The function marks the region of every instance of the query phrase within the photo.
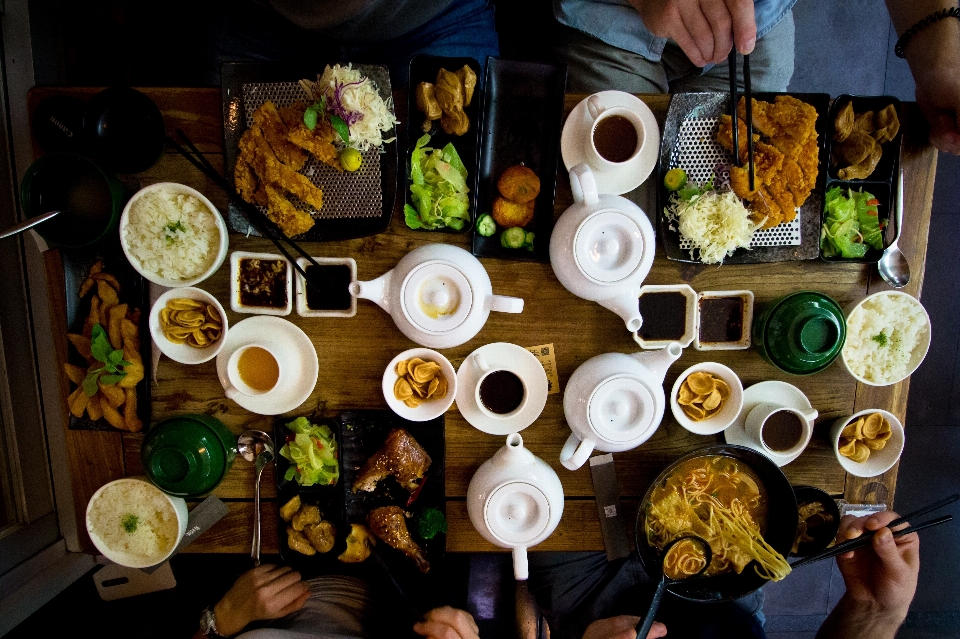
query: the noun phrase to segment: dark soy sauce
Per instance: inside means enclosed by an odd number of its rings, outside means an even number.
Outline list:
[[[651,292],[643,293],[639,298],[639,310],[644,322],[638,332],[640,338],[648,341],[671,340],[678,340],[683,336],[686,326],[687,298],[681,293],[673,291]]]
[[[618,115],[612,115],[600,120],[594,129],[593,136],[594,144],[598,153],[609,162],[618,163],[623,162],[631,158],[637,149],[639,140],[637,131],[632,122],[625,117]]]
[[[737,342],[743,337],[743,322],[744,302],[741,297],[722,297],[716,298],[708,297],[700,300],[700,342]]]
[[[800,418],[791,412],[781,410],[769,416],[762,428],[762,437],[765,444],[774,451],[786,451],[794,447],[801,439],[803,428]]]
[[[500,414],[507,414],[517,409],[523,401],[525,392],[522,382],[516,374],[505,370],[498,370],[487,375],[480,384],[479,395],[483,406],[493,413]]]
[[[306,275],[311,284],[306,287],[307,305],[310,310],[350,310],[352,303],[349,287],[352,280],[352,274],[349,266],[340,264],[315,266],[311,265],[306,268]]]

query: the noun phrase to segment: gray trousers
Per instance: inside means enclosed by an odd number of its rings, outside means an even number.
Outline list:
[[[729,90],[728,64],[719,64],[706,71],[692,64],[676,43],[668,41],[659,62],[652,62],[638,54],[615,47],[573,28],[556,23],[557,35],[554,51],[555,59],[568,65],[567,91],[571,93],[591,93],[611,89],[635,93],[724,92]],[[781,92],[786,90],[794,70],[794,24],[792,12],[787,12],[784,18],[769,32],[759,39],[750,57],[752,90],[760,92]],[[742,89],[742,58],[738,56],[738,83]]]
[[[551,639],[581,639],[587,626],[596,620],[621,615],[643,616],[647,611],[655,586],[644,570],[635,551],[625,559],[608,562],[604,552],[532,552],[529,556],[530,573],[528,586],[550,627]],[[697,636],[735,636],[741,639],[763,636],[762,589],[729,604],[697,604],[679,601],[667,594],[660,609],[668,613],[673,609],[675,617],[682,615],[717,620],[716,634],[684,634],[678,625],[671,634],[671,621],[668,616],[656,617],[667,624],[668,636],[680,637]],[[733,627],[739,629],[735,635],[723,629]]]

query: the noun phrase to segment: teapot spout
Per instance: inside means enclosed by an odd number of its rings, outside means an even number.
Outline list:
[[[667,371],[671,364],[681,356],[682,352],[682,348],[678,342],[672,342],[666,347],[660,350],[639,352],[630,355],[648,369],[661,384],[664,379]]]
[[[384,310],[388,313],[391,313],[387,291],[389,291],[393,271],[391,270],[380,277],[370,281],[360,281],[351,283],[349,288],[351,295],[372,301],[376,303]]]
[[[624,320],[627,330],[634,334],[642,325],[642,319],[639,309],[639,299],[635,289],[622,294],[608,299],[598,300],[599,304],[619,315]]]

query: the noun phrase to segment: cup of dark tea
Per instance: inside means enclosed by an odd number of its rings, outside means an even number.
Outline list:
[[[599,168],[607,167],[612,168],[626,163],[637,157],[643,146],[645,137],[643,123],[639,114],[628,108],[616,106],[604,107],[599,97],[595,95],[587,99],[587,112],[592,122],[590,130],[589,149],[593,164]]]
[[[745,424],[745,430],[763,449],[773,454],[786,456],[800,453],[809,443],[813,430],[813,423],[819,413],[814,409],[798,409],[771,403],[760,403],[748,413]]]
[[[475,389],[475,398],[478,406],[485,415],[494,419],[506,419],[517,415],[526,405],[528,394],[526,385],[522,378],[511,370],[491,366],[480,353],[475,353],[472,358],[472,363],[480,377]]]

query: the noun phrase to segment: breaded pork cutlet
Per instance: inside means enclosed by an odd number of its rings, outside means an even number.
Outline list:
[[[274,103],[270,101],[266,101],[254,111],[253,116],[254,122],[261,130],[264,137],[279,161],[293,170],[298,171],[306,164],[307,156],[300,148],[287,140],[288,129]]]
[[[264,136],[258,133],[258,127],[252,127],[253,135],[251,139],[255,147],[254,159],[251,165],[259,177],[268,184],[297,196],[302,201],[320,211],[323,205],[323,192],[306,177],[281,162],[273,153]]]

